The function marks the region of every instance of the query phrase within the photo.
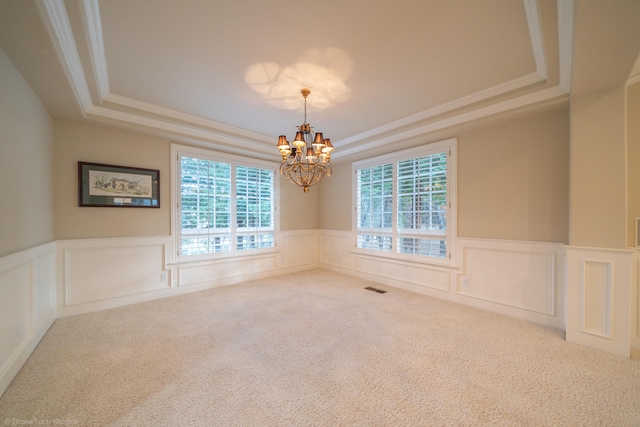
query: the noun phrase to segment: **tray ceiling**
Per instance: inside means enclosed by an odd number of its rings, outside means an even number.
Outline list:
[[[225,0],[72,0],[8,1],[0,4],[0,45],[56,118],[71,119],[83,118],[233,149],[241,141],[256,153],[272,153],[278,134],[290,136],[303,119],[301,88],[309,87],[308,121],[346,153],[371,145],[381,144],[527,105],[568,96],[572,14],[571,5],[558,7],[554,1],[515,0],[403,0],[399,2],[282,0],[268,2]]]

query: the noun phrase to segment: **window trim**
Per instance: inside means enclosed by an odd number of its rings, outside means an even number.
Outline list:
[[[250,158],[207,149],[177,144],[171,144],[171,208],[170,212],[171,234],[173,245],[170,258],[173,264],[197,262],[227,258],[262,255],[279,252],[280,221],[280,194],[278,174],[279,163]],[[194,157],[231,164],[232,174],[237,166],[245,166],[266,169],[274,172],[273,204],[273,220],[274,246],[270,248],[264,248],[237,250],[235,243],[232,238],[232,246],[230,251],[195,255],[180,255],[180,244],[181,214],[180,210],[181,190],[180,156]],[[231,213],[234,223],[236,219],[235,196],[236,183],[232,181],[232,194]],[[239,234],[248,231],[243,229]],[[232,237],[237,234],[232,232]],[[231,228],[236,227],[235,223]]]
[[[392,153],[361,160],[352,163],[352,236],[353,248],[352,253],[356,254],[443,266],[456,267],[456,252],[455,244],[457,236],[457,139],[456,137],[434,142]],[[397,240],[399,235],[398,230],[398,221],[397,169],[399,161],[427,156],[444,152],[449,152],[447,164],[447,199],[449,206],[447,213],[447,230],[446,230],[448,254],[448,258],[439,258],[421,255],[403,254],[396,252]],[[392,236],[393,248],[392,252],[387,252],[369,249],[358,248],[357,243],[358,234],[357,177],[357,170],[378,166],[391,163],[393,168],[393,189]],[[435,235],[439,233],[432,231],[424,235]],[[411,234],[422,234],[417,231]]]

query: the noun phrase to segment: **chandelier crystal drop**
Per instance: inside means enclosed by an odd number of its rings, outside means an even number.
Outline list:
[[[277,147],[282,157],[280,168],[280,173],[297,185],[303,188],[304,193],[309,192],[309,187],[319,183],[325,176],[330,177],[332,172],[331,161],[331,153],[334,149],[329,138],[324,139],[322,132],[314,132],[312,127],[307,122],[307,98],[310,93],[310,89],[304,88],[300,91],[304,99],[304,121],[302,125],[298,126],[295,138],[290,145],[285,135],[279,135]]]

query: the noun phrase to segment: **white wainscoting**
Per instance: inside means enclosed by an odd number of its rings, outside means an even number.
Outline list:
[[[277,266],[279,274],[317,268],[320,266],[320,247],[321,231],[317,229],[307,229],[303,230],[280,231],[279,256]]]
[[[130,304],[166,296],[171,288],[171,275],[167,268],[166,262],[171,240],[169,236],[153,237],[66,240],[57,242],[57,307],[58,317],[62,317]]]
[[[71,240],[57,241],[57,306],[58,316],[62,317],[126,305],[221,286],[229,285],[259,278],[319,267],[319,230],[280,231],[276,251],[267,254],[249,255],[205,261],[172,264],[168,262],[169,254],[173,252],[171,236]]]
[[[0,258],[0,396],[3,393],[35,348],[56,318],[55,301],[55,243],[49,243]]]
[[[566,336],[568,341],[584,345],[626,357],[630,356],[632,341],[637,344],[637,330],[634,326],[637,322],[637,305],[633,301],[632,296],[637,294],[637,252],[632,250],[620,250],[574,247],[566,246],[567,275],[567,321]]]
[[[461,270],[456,285],[456,293],[461,296],[494,303],[496,307],[503,306],[499,311],[513,316],[562,329],[564,329],[564,250],[563,244],[530,242],[459,238],[457,242],[458,258],[462,260]]]
[[[322,230],[320,264],[325,268],[370,280],[378,283],[405,289],[557,328],[564,329],[564,250],[562,244],[460,238],[456,240],[456,259],[459,265],[454,267],[445,267],[423,263],[417,263],[359,254],[352,251],[354,245],[352,231]]]
[[[632,326],[631,341],[631,346],[633,349],[640,350],[640,253],[637,249],[633,258],[631,300],[631,305],[632,315],[631,322]]]

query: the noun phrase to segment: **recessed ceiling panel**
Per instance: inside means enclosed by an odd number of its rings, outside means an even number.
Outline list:
[[[99,4],[110,89],[112,93],[268,135],[278,135],[302,121],[302,86],[313,90],[308,99],[310,123],[331,128],[331,139],[345,138],[535,72],[536,68],[524,2],[511,0],[449,0],[355,1],[333,0],[316,1],[158,0],[101,0]]]

